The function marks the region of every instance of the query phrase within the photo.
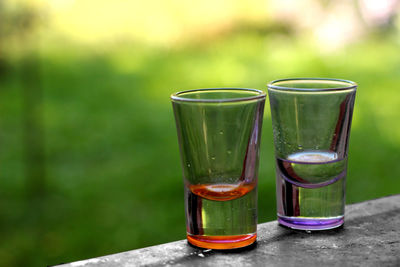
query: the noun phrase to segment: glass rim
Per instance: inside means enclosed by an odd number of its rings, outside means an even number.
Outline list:
[[[345,90],[356,89],[358,85],[357,83],[349,80],[332,78],[285,78],[283,79],[279,79],[271,81],[267,86],[269,90],[270,89],[280,90],[287,91],[295,91],[310,92],[314,92],[319,91],[317,92],[330,91],[340,91]],[[287,82],[289,81],[305,81],[328,82],[338,82],[348,84],[348,86],[339,86],[332,88],[323,88],[325,87],[317,88],[299,88],[288,86],[273,85],[276,83],[283,82]]]
[[[266,92],[262,91],[263,90],[248,88],[226,87],[222,87],[220,88],[207,88],[193,89],[181,91],[171,94],[170,98],[174,101],[185,102],[211,103],[239,102],[259,99],[266,98]],[[245,97],[229,98],[211,99],[207,99],[203,98],[197,99],[190,98],[179,96],[182,94],[194,92],[215,91],[223,91],[225,90],[232,90],[241,91],[254,92],[258,93],[257,95]]]

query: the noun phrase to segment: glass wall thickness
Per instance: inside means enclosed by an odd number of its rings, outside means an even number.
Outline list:
[[[182,164],[185,193],[185,205],[187,232],[188,241],[194,245],[205,248],[222,249],[228,249],[241,247],[249,245],[256,240],[257,216],[257,187],[260,137],[265,99],[265,93],[259,90],[234,88],[222,88],[218,89],[202,89],[179,92],[171,96],[176,123]]]
[[[354,82],[335,79],[322,79],[306,78],[304,79],[288,79],[273,81],[268,86],[268,92],[270,103],[274,139],[276,163],[276,188],[278,220],[281,224],[295,229],[312,230],[321,230],[334,228],[343,224],[344,220],[345,190],[345,183],[347,171],[348,147],[349,136],[356,90],[357,86]]]

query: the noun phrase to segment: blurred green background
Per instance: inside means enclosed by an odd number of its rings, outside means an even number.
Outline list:
[[[248,87],[266,90],[266,83],[274,79],[289,77],[332,77],[353,80],[359,83],[350,143],[347,203],[355,202],[400,193],[400,24],[398,0],[354,0],[350,1],[308,0],[188,1],[180,0],[116,1],[84,0],[2,0],[0,4],[0,227],[0,266],[39,266],[59,264],[158,244],[185,238],[183,188],[176,132],[169,95],[178,90],[211,87]],[[268,104],[264,116],[261,159],[259,177],[259,223],[275,219],[275,182],[271,122]]]

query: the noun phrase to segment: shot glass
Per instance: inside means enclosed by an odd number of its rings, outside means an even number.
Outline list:
[[[268,92],[270,103],[273,131],[276,162],[276,193],[278,222],[282,225],[295,229],[308,230],[322,230],[336,228],[344,223],[345,193],[345,186],[347,170],[349,136],[357,84],[351,81],[335,79],[305,78],[275,80],[268,84]]]
[[[200,89],[184,91],[176,93],[171,96],[177,129],[183,173],[187,238],[191,244],[199,247],[213,249],[231,249],[247,246],[256,241],[257,219],[257,193],[259,154],[259,149],[263,115],[266,93],[253,89],[229,88],[219,88],[217,89]]]

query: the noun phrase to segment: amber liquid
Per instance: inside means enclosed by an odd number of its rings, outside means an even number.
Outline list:
[[[256,239],[257,215],[256,207],[257,191],[256,183],[239,183],[237,184],[189,185],[185,188],[186,194],[187,234],[188,241],[195,246],[212,249],[230,249],[244,247],[253,243]]]

